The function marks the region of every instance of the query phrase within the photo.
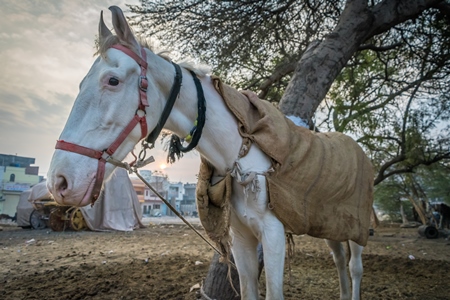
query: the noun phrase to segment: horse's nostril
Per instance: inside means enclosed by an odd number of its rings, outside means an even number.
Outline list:
[[[57,177],[56,185],[56,189],[59,195],[61,195],[61,197],[64,197],[68,187],[68,185],[67,181],[65,177],[61,175]]]

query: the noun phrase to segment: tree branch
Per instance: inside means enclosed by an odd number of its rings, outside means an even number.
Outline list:
[[[388,30],[394,26],[404,22],[410,19],[414,19],[425,10],[444,2],[443,0],[419,0],[415,1],[405,0],[384,0],[375,6],[372,10],[374,21],[373,25],[365,38],[367,39]]]
[[[421,166],[419,165],[424,165],[428,166],[432,164],[443,160],[450,159],[450,151],[445,153],[436,155],[432,158],[427,160],[428,159],[422,159],[415,162],[403,168],[397,169],[387,173],[384,173],[388,168],[395,164],[405,160],[407,156],[401,155],[397,156],[383,165],[377,175],[374,181],[374,185],[378,184],[385,179],[389,177],[397,174],[408,173],[412,173],[416,167]]]
[[[441,13],[446,15],[450,15],[450,5],[449,3],[445,3],[445,1],[443,1],[433,6],[434,7],[438,9]]]
[[[311,119],[319,104],[325,96],[334,80],[361,43],[365,38],[365,33],[358,29],[370,27],[372,15],[366,12],[367,8],[367,2],[362,0],[356,1],[348,1],[335,30],[322,41],[311,47],[302,56],[280,102],[280,108],[283,113],[287,115],[295,115],[307,121],[311,127],[312,124]]]
[[[297,64],[294,60],[294,62],[291,62],[283,64],[277,67],[274,71],[272,75],[262,82],[259,88],[261,92],[257,95],[260,99],[264,99],[268,93],[269,90],[272,85],[273,84],[288,74],[292,73],[295,69],[295,68]]]
[[[358,51],[369,50],[380,52],[391,50],[396,48],[402,45],[402,43],[395,43],[395,44],[384,46],[376,46],[372,44],[367,44],[359,46]]]

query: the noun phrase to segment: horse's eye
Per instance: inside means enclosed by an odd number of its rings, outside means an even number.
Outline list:
[[[109,85],[113,86],[117,86],[119,84],[119,80],[117,78],[113,77],[112,76],[109,80]]]

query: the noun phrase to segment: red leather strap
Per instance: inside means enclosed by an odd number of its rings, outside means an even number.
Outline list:
[[[106,161],[102,158],[100,158],[98,162],[97,172],[93,190],[92,192],[92,196],[93,200],[91,202],[92,206],[98,198],[100,194],[103,183],[105,172],[105,165]]]
[[[143,106],[149,106],[146,91],[147,93],[148,81],[146,75],[148,65],[146,60],[147,56],[144,48],[141,46],[141,58],[134,52],[130,49],[120,44],[116,44],[110,47],[121,51],[136,61],[141,68],[141,71],[139,85],[140,101]]]
[[[141,72],[139,85],[139,89],[141,104],[146,107],[149,106],[147,98],[147,94],[148,82],[146,75],[147,70],[147,66],[146,59],[147,61],[147,55],[144,48],[142,46],[141,49],[141,54],[142,60],[144,60],[145,61],[145,65],[140,64],[141,68]]]
[[[113,143],[106,149],[106,153],[111,156],[113,154],[126,138],[128,135],[134,128],[139,122],[141,118],[137,115],[136,114],[130,122],[119,135]]]
[[[148,128],[146,120],[146,116],[144,114],[143,118],[142,116],[140,121],[141,129],[141,139],[145,138],[147,136]]]
[[[97,173],[92,193],[93,200],[92,205],[97,199],[100,193],[104,177],[105,171],[105,165],[106,161],[102,158],[103,152],[88,148],[68,142],[62,140],[58,140],[54,149],[58,149],[84,155],[93,158],[98,159]]]
[[[140,57],[134,52],[130,49],[123,45],[119,44],[115,44],[110,47],[119,50],[126,54],[132,58],[141,66],[146,69],[147,69],[147,66],[146,57]],[[144,51],[140,50],[142,51],[140,52],[146,52]]]
[[[55,149],[65,150],[66,151],[78,153],[92,158],[100,159],[102,157],[102,153],[103,152],[88,148],[68,142],[67,142],[63,140],[58,140],[56,144]]]

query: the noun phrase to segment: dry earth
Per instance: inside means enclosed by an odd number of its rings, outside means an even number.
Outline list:
[[[128,232],[72,232],[53,232],[49,229],[39,230],[23,229],[5,225],[0,233],[0,299],[198,299],[198,289],[190,290],[195,284],[201,284],[206,275],[213,253],[209,246],[184,225],[151,224],[146,228]],[[363,254],[364,268],[362,299],[450,299],[450,255],[450,241],[444,238],[429,240],[418,236],[417,228],[403,229],[397,226],[377,228]],[[337,275],[330,252],[323,241],[306,236],[299,236],[294,238],[296,244],[291,276],[285,271],[285,299],[339,299],[339,292]],[[261,295],[264,296],[264,276],[261,280]]]

